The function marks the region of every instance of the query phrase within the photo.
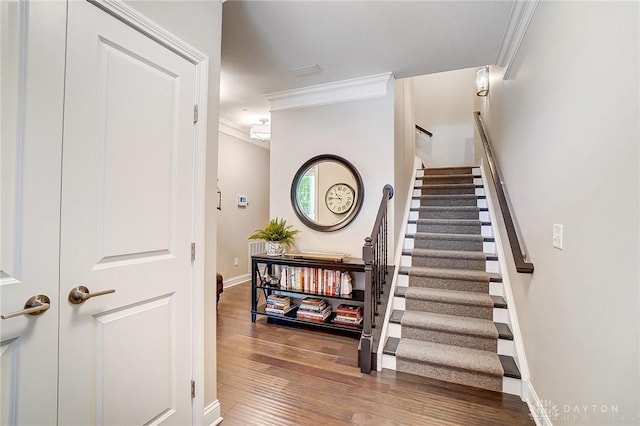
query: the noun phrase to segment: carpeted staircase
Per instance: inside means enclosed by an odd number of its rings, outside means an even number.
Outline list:
[[[390,318],[389,335],[384,348],[383,368],[394,368],[399,371],[491,390],[519,394],[520,374],[513,358],[513,336],[507,323],[508,319],[492,232],[478,169],[464,168],[424,169],[417,178],[400,273],[394,299],[394,309]]]

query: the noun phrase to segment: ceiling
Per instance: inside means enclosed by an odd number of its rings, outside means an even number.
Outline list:
[[[244,128],[259,122],[259,118],[269,116],[269,103],[262,95],[270,93],[387,72],[392,72],[396,78],[402,78],[495,63],[514,1],[290,1],[232,1],[224,2],[223,9],[220,117]],[[290,70],[317,64],[322,72],[300,77],[293,74]]]

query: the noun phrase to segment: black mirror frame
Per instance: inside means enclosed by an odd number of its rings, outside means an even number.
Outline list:
[[[322,154],[314,157],[305,162],[299,169],[294,177],[291,188],[290,197],[293,209],[297,216],[306,226],[317,231],[326,232],[332,232],[343,228],[352,222],[359,213],[362,207],[365,193],[362,179],[356,168],[347,160],[339,156],[331,154]],[[316,163],[326,160],[333,161],[339,163],[347,168],[352,174],[356,182],[357,190],[357,196],[353,207],[346,217],[334,224],[328,225],[322,225],[308,218],[301,209],[297,202],[297,191],[298,185],[309,168]]]

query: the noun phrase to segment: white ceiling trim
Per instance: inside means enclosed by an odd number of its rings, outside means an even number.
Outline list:
[[[524,38],[531,20],[538,4],[539,0],[515,0],[507,26],[498,54],[496,64],[505,68],[505,72],[503,76],[504,81],[510,79],[510,75],[511,67],[516,57],[521,44]]]
[[[268,150],[270,149],[270,141],[264,141],[264,142],[251,139],[249,136],[249,129],[239,125],[231,121],[221,117],[219,119],[219,132],[229,135],[241,140],[255,145]]]
[[[387,93],[387,84],[393,73],[385,73],[318,85],[302,88],[267,94],[264,96],[271,104],[271,111],[285,110],[337,103],[371,98],[385,96]]]

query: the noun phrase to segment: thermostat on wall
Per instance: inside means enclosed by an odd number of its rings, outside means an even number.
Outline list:
[[[245,195],[238,195],[238,201],[237,205],[240,207],[245,207],[248,205],[247,196]]]

